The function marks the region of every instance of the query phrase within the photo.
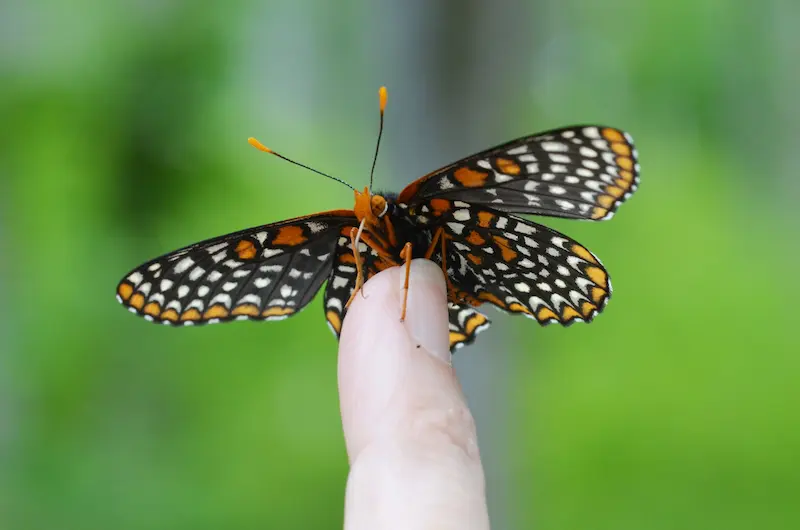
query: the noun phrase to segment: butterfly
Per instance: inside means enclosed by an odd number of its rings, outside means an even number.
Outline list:
[[[596,221],[608,220],[639,186],[639,164],[631,136],[619,129],[597,125],[581,125],[555,129],[510,141],[453,163],[416,180],[398,194],[354,190],[354,209],[329,211],[255,227],[199,242],[146,262],[129,273],[117,285],[117,299],[132,312],[156,323],[184,326],[239,320],[282,320],[302,310],[326,283],[323,306],[327,323],[338,339],[350,301],[365,281],[386,268],[410,263],[411,258],[426,258],[438,264],[445,275],[448,296],[450,350],[469,344],[491,321],[476,308],[488,303],[505,312],[521,314],[545,325],[592,321],[605,307],[613,291],[608,274],[599,259],[584,246],[564,234],[520,216],[524,214]],[[301,166],[252,139],[253,146]],[[386,90],[379,91],[382,133]]]

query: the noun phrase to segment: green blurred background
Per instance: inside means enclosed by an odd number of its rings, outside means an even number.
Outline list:
[[[397,190],[418,176],[470,153],[521,135],[572,123],[599,122],[627,129],[637,141],[642,167],[642,188],[611,223],[552,222],[598,254],[612,273],[616,295],[597,322],[564,330],[490,312],[495,324],[473,347],[458,352],[456,362],[479,425],[494,529],[734,529],[800,527],[800,340],[792,326],[800,293],[797,279],[800,115],[798,67],[800,4],[773,0],[758,3],[680,0],[670,2],[471,0],[229,2],[209,5],[183,0],[124,2],[9,2],[0,6],[0,311],[0,529],[340,529],[347,468],[336,393],[336,348],[318,300],[304,314],[283,322],[169,329],[133,317],[113,300],[116,281],[132,267],[163,252],[236,229],[351,204],[350,190],[257,152],[244,142],[251,134],[286,154],[362,186],[367,180],[377,123],[376,89],[389,86],[386,133],[377,176],[378,186]]]

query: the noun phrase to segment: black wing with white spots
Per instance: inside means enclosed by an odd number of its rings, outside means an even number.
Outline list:
[[[296,313],[311,301],[331,271],[336,243],[341,233],[356,222],[352,211],[339,210],[252,228],[201,242],[165,255],[139,266],[124,277],[117,287],[117,299],[131,311],[151,321],[175,325],[193,325],[234,320],[279,320]]]
[[[347,310],[346,305],[357,283],[357,267],[350,237],[341,236],[337,241],[332,268],[324,294],[324,306],[326,318],[330,328],[338,339],[341,333],[342,326]],[[366,281],[380,270],[386,266],[378,260],[377,253],[362,242],[359,242],[359,249]]]
[[[545,325],[554,322],[567,326],[578,321],[589,322],[604,308],[611,294],[611,285],[606,271],[596,256],[574,240],[552,229],[511,214],[454,201],[451,208],[436,223],[442,228],[446,255],[447,276],[451,287],[451,302],[475,306],[488,302],[505,311],[524,314]],[[431,257],[442,264],[442,252],[438,251]]]
[[[637,188],[639,181],[639,165],[631,136],[617,129],[600,126],[574,126],[554,130],[518,139],[469,157],[419,179],[408,186],[400,195],[398,200],[413,206],[434,198],[458,200],[507,212],[592,220],[609,220],[618,208]]]

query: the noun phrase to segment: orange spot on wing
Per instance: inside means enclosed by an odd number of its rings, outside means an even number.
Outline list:
[[[469,253],[467,257],[470,261],[477,265],[481,265],[482,261],[482,258],[473,254]]]
[[[201,315],[198,309],[194,308],[190,308],[182,313],[180,317],[180,321],[197,321],[201,319]]]
[[[326,314],[326,318],[327,320],[338,335],[341,331],[341,326],[342,322],[339,314],[332,310],[328,310]]]
[[[156,302],[149,302],[144,308],[144,314],[147,314],[156,317],[161,313],[161,306]]]
[[[506,308],[506,304],[503,301],[493,294],[485,291],[481,291],[477,296],[478,299],[487,302],[489,302],[502,308]]]
[[[378,271],[382,271],[393,266],[393,264],[385,260],[379,259],[374,262],[374,266]],[[375,271],[370,271],[374,274]]]
[[[355,256],[351,253],[343,253],[339,255],[339,259],[340,263],[347,264],[354,264],[356,263]]]
[[[467,336],[461,333],[454,332],[450,331],[449,334],[449,340],[451,349],[455,345],[459,343],[464,342],[467,338]]]
[[[430,205],[434,215],[436,216],[440,216],[447,212],[451,210],[451,202],[445,199],[435,198],[430,201]]]
[[[627,191],[630,188],[631,184],[630,182],[622,178],[619,178],[615,180],[616,187],[617,186]],[[619,172],[622,173],[622,171]]]
[[[299,245],[307,241],[307,239],[304,235],[301,227],[294,225],[280,227],[277,234],[272,240],[272,244],[276,245],[293,246]]]
[[[623,169],[630,171],[633,167],[633,163],[631,158],[622,156],[618,156],[616,160],[618,166]]]
[[[256,254],[256,250],[255,246],[252,241],[246,240],[240,240],[235,250],[239,258],[243,260],[248,260],[254,258]]]
[[[133,286],[128,283],[121,283],[118,288],[118,294],[124,301],[128,301],[128,300],[133,292]]]
[[[203,316],[204,319],[221,318],[228,317],[229,313],[228,309],[224,305],[216,304],[206,310]]]
[[[509,247],[508,240],[505,238],[498,236],[493,236],[493,238],[499,247],[500,248],[502,257],[505,262],[510,262],[518,256],[518,253]]]
[[[587,261],[591,263],[598,264],[596,258],[584,247],[578,244],[573,244],[571,249],[574,254]]]
[[[467,334],[468,335],[472,335],[477,327],[481,326],[487,322],[487,318],[483,315],[476,312],[465,324],[464,328]]]
[[[140,293],[135,293],[130,299],[130,305],[140,311],[144,305],[145,297]]]
[[[585,300],[581,306],[581,311],[583,314],[583,318],[588,318],[592,312],[596,310],[597,306]]]
[[[607,140],[611,142],[624,142],[625,140],[623,134],[616,130],[611,128],[604,128],[601,133],[603,137]]]
[[[508,309],[513,312],[519,312],[529,314],[531,314],[531,311],[525,306],[519,303],[516,302],[509,304]]]
[[[600,303],[607,296],[607,292],[603,289],[598,287],[593,287],[591,291],[591,297],[595,303]]]
[[[627,144],[618,142],[611,143],[611,148],[613,152],[619,155],[627,156],[631,156],[631,149]]]
[[[604,217],[607,215],[608,211],[607,209],[599,207],[595,207],[592,214],[591,218],[596,220]]]
[[[490,212],[484,211],[480,211],[477,213],[479,222],[478,225],[481,227],[486,228],[490,227],[490,223],[496,216]]]
[[[266,317],[273,316],[279,316],[288,315],[294,313],[295,309],[288,307],[281,307],[277,306],[275,307],[271,307],[264,310],[262,316]]]
[[[604,288],[607,284],[607,275],[604,270],[598,267],[590,266],[585,269],[586,275],[597,285]]]
[[[618,172],[620,177],[629,183],[633,180],[633,173],[628,170],[622,169]]]
[[[505,262],[510,262],[518,256],[518,253],[506,246],[501,246],[501,253],[503,258]]]
[[[486,240],[479,234],[475,231],[472,231],[466,239],[468,241],[472,244],[475,245],[481,245],[485,244]]]
[[[615,202],[615,198],[613,196],[609,195],[602,195],[598,197],[597,202],[599,204],[603,207],[607,209],[608,208]]]
[[[576,317],[580,317],[583,316],[579,313],[572,307],[566,304],[562,313],[562,317],[564,321],[568,321],[572,320]]]
[[[259,309],[256,305],[247,303],[249,304],[243,304],[236,307],[231,311],[231,315],[236,315],[234,316],[243,315],[252,316],[254,317],[259,315]]]
[[[617,198],[621,197],[625,192],[626,191],[622,188],[615,186],[610,186],[606,189],[606,193],[610,194],[612,197]]]
[[[537,313],[536,317],[539,322],[544,322],[548,320],[553,319],[558,320],[558,317],[553,311],[546,307],[542,307]]]
[[[161,313],[160,318],[163,320],[167,320],[172,322],[176,322],[178,319],[178,315],[176,310],[171,308]]]
[[[454,172],[454,178],[461,184],[466,187],[479,187],[485,184],[488,173],[478,171],[465,167],[461,167]]]
[[[520,174],[521,170],[520,166],[511,160],[504,158],[496,158],[496,164],[498,168],[501,172],[506,174],[515,176]]]

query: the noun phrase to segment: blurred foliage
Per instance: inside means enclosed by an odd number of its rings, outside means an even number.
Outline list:
[[[193,241],[252,225],[349,204],[350,192],[256,153],[243,142],[251,133],[265,137],[309,165],[339,168],[363,182],[364,160],[344,156],[373,135],[375,79],[426,75],[422,65],[382,64],[372,57],[391,54],[392,32],[369,53],[354,31],[374,23],[379,11],[354,2],[335,9],[321,2],[277,3],[238,2],[206,8],[184,1],[111,4],[87,0],[76,3],[12,3],[0,7],[0,293],[3,297],[0,352],[0,529],[79,528],[340,528],[347,465],[338,413],[335,348],[317,300],[302,315],[278,324],[236,324],[177,331],[147,324],[117,307],[112,290],[123,273],[146,259]],[[642,188],[611,223],[551,223],[598,253],[611,272],[616,294],[607,311],[593,325],[542,329],[516,318],[507,355],[514,369],[506,400],[514,418],[505,464],[516,511],[505,518],[516,528],[796,528],[800,522],[800,425],[797,421],[800,340],[790,324],[800,287],[792,277],[798,257],[797,173],[795,103],[799,72],[793,68],[797,8],[777,1],[760,4],[679,1],[642,3],[526,2],[536,34],[529,48],[512,52],[527,81],[512,100],[482,103],[506,117],[497,142],[525,133],[574,122],[608,122],[633,132],[643,164]],[[414,32],[415,22],[382,3],[391,25]],[[446,11],[415,6],[447,29]],[[384,147],[392,161],[407,155],[393,153],[391,135]],[[279,49],[259,52],[268,37]],[[401,89],[396,99],[415,104]],[[455,61],[470,61],[467,49]]]

